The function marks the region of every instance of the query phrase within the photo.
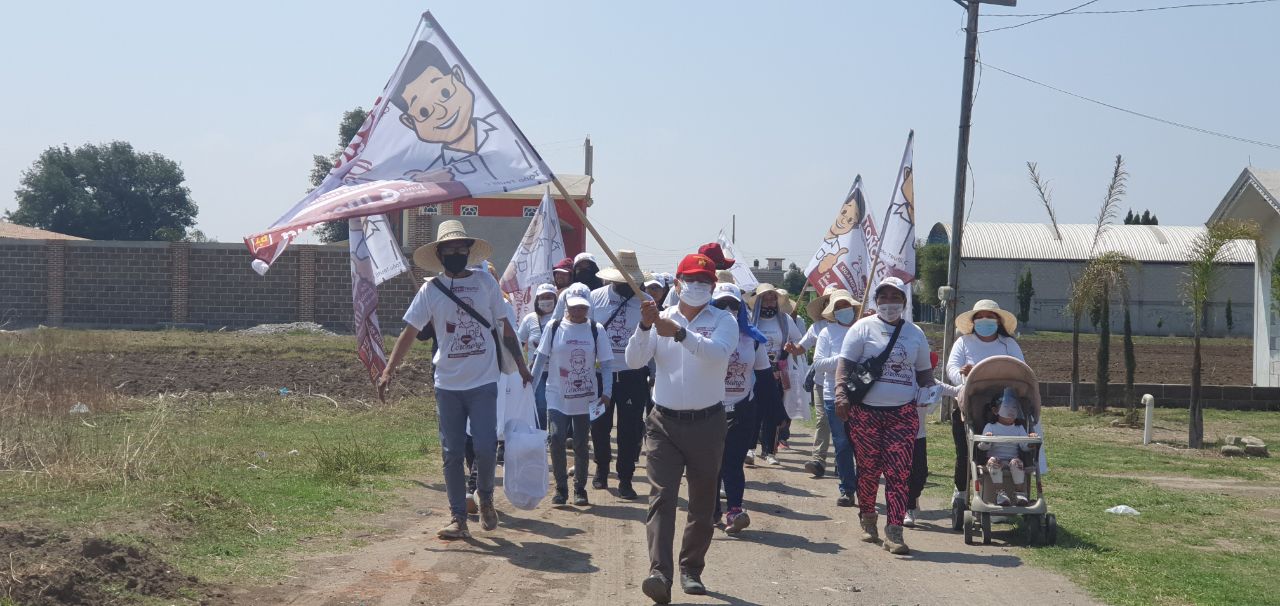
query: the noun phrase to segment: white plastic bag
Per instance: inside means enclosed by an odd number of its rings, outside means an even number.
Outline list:
[[[790,419],[809,421],[810,415],[810,406],[812,402],[812,393],[804,390],[803,384],[809,368],[808,360],[802,355],[797,356],[790,356],[787,372],[791,388],[784,391],[783,398],[784,407]]]
[[[507,422],[513,420],[524,422],[533,427],[537,427],[537,416],[532,385],[524,386],[520,374],[500,374],[497,384],[498,394],[496,416],[496,429],[499,440],[506,440],[505,433]]]
[[[1125,505],[1119,505],[1106,510],[1107,513],[1122,515],[1137,516],[1141,515],[1140,512],[1129,506]]]
[[[505,463],[503,469],[503,489],[508,501],[519,510],[535,510],[548,491],[548,467],[546,451],[547,433],[522,420],[514,419],[508,421],[506,427]],[[524,389],[529,393],[530,405],[532,405],[532,390]]]

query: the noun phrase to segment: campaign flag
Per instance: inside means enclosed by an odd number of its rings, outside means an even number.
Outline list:
[[[875,254],[875,275],[872,282],[878,282],[888,276],[898,277],[909,286],[915,278],[915,213],[913,167],[913,149],[914,131],[910,131],[908,139],[883,227],[876,247],[872,249]],[[904,316],[909,320],[911,315],[911,289],[909,288]]]
[[[815,253],[805,270],[808,282],[821,294],[827,287],[832,285],[849,291],[855,299],[862,300],[871,262],[869,243],[876,239],[877,233],[864,196],[862,178],[857,175],[833,222],[827,231],[819,248]]]
[[[255,260],[254,268],[262,274],[296,236],[322,222],[374,215],[490,193],[510,191],[551,181],[553,174],[431,14],[424,12],[408,49],[361,126],[321,185],[297,202],[268,229],[243,239]],[[379,230],[367,240],[391,239],[387,232]]]
[[[725,257],[735,259],[734,265],[728,270],[733,275],[735,282],[743,292],[751,292],[758,286],[759,282],[744,261],[738,254],[733,244],[727,236],[721,231],[718,236],[717,241],[720,245]]]
[[[386,367],[387,360],[377,315],[379,273],[379,263],[392,266],[397,263],[403,264],[403,258],[396,249],[391,263],[387,264],[387,252],[382,250],[375,251],[378,240],[369,238],[385,226],[385,218],[380,216],[367,218],[353,218],[348,221],[349,229],[350,260],[354,318],[354,326],[357,342],[357,355],[369,372],[371,380],[376,384],[379,376]]]
[[[534,293],[538,285],[553,283],[552,273],[555,263],[564,258],[564,244],[554,200],[548,190],[544,195],[514,255],[502,275],[500,285],[514,308],[518,322],[532,311]]]

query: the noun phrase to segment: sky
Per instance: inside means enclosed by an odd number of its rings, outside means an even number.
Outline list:
[[[370,107],[402,55],[422,11],[429,8],[554,171],[572,175],[583,171],[582,139],[590,135],[595,151],[592,219],[612,248],[636,250],[644,268],[671,272],[679,258],[736,221],[739,255],[748,259],[780,256],[803,266],[818,245],[856,174],[863,176],[870,208],[882,219],[909,130],[914,129],[918,238],[952,214],[964,44],[963,9],[950,0],[751,2],[391,1],[82,2],[45,0],[6,5],[6,35],[0,38],[0,129],[10,137],[0,149],[0,206],[12,210],[21,175],[47,147],[122,140],[179,161],[199,210],[197,228],[225,243],[264,229],[306,192],[312,155],[334,151],[341,114],[356,106]],[[1201,225],[1245,166],[1280,169],[1280,150],[1209,136],[1105,109],[984,68],[980,74],[970,146],[972,221],[1045,222],[1048,218],[1027,178],[1026,161],[1035,161],[1051,183],[1060,223],[1094,222],[1117,154],[1123,154],[1130,177],[1124,207],[1155,212],[1163,224]],[[1279,1],[1252,5],[1124,14],[1064,16],[979,36],[982,62],[1137,112],[1280,145]],[[1057,12],[1079,4],[1077,0],[1023,0],[1017,8],[984,7],[984,14]],[[1178,4],[1170,0],[1100,0],[1085,10],[1118,10]],[[980,31],[1027,20],[983,17]]]

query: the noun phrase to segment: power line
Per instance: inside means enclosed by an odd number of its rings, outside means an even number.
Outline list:
[[[1280,144],[1244,138],[1162,118],[1134,110],[1121,107],[1065,90],[1001,68],[990,64],[982,64],[997,71],[1016,78],[1081,100],[1125,113],[1164,124],[1204,134],[1274,149],[1280,149]]]
[[[1100,0],[1090,0],[1077,6],[1055,13],[1046,14],[1041,17],[1010,26],[1006,26],[978,32],[980,34],[988,33],[1017,28],[1049,19],[1061,15],[1070,13],[1080,8],[1086,7],[1099,1]]]
[[[1241,0],[1241,1],[1210,3],[1200,3],[1164,6],[1132,9],[1107,10],[1103,11],[1073,11],[1061,13],[1035,13],[1013,14],[983,14],[982,17],[1007,18],[1026,18],[1055,16],[1061,14],[1082,15],[1126,14],[1173,10],[1191,8],[1204,8],[1237,6],[1275,2],[1279,0]]]

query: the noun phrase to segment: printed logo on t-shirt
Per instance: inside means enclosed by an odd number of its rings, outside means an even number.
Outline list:
[[[562,396],[566,399],[584,398],[594,396],[596,391],[594,374],[592,365],[588,364],[588,356],[585,349],[575,348],[569,352],[569,368],[562,367],[558,370],[562,381]]]
[[[891,383],[909,386],[915,386],[914,366],[907,354],[906,348],[903,343],[899,342],[894,345],[893,350],[884,365],[880,381],[887,383]]]
[[[446,331],[451,337],[447,356],[452,359],[463,358],[475,355],[483,355],[486,350],[487,337],[485,328],[470,314],[461,308],[455,306],[456,312],[456,322],[446,322]],[[475,305],[474,300],[468,297],[460,297],[461,300],[474,309]],[[460,287],[454,291],[465,290]]]
[[[628,309],[624,306],[619,310],[614,318],[605,327],[608,339],[615,354],[625,354],[626,345],[630,337],[629,331],[627,329],[627,319]]]
[[[741,351],[735,350],[729,359],[725,381],[725,389],[726,393],[739,394],[745,393],[747,382],[747,373],[750,372],[749,364],[742,361]]]

